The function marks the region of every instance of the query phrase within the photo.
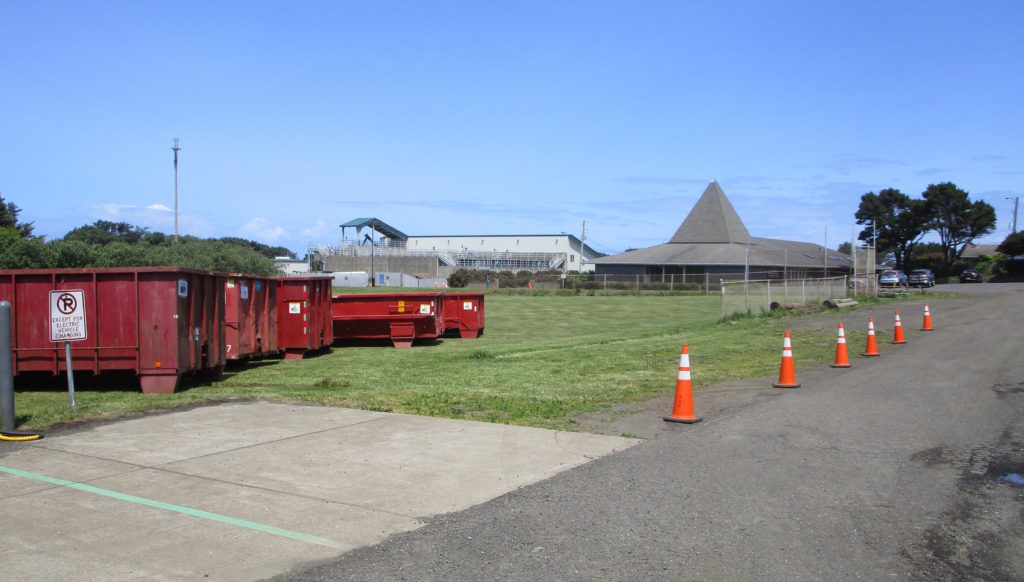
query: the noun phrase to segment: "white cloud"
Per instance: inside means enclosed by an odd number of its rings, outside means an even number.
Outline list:
[[[327,223],[322,220],[317,220],[314,226],[300,229],[300,231],[303,236],[310,238],[319,238],[329,234],[329,229]]]
[[[244,235],[259,242],[270,242],[275,241],[284,236],[286,232],[284,228],[280,226],[272,226],[268,220],[263,218],[254,218],[241,227],[241,231]]]
[[[174,212],[160,204],[151,204],[146,206],[131,204],[108,203],[90,208],[90,214],[93,218],[117,222],[127,222],[136,226],[159,227],[171,220],[174,216],[168,216],[167,212]]]
[[[118,219],[121,215],[123,209],[137,208],[136,206],[132,206],[115,204],[104,204],[96,208],[94,215],[103,220],[110,220],[112,221]]]
[[[155,203],[147,205],[109,203],[87,207],[86,212],[89,222],[96,220],[104,220],[114,222],[125,222],[134,226],[149,228],[152,232],[162,232],[169,235],[174,233],[174,214],[173,210],[159,203]],[[179,230],[181,235],[210,236],[215,235],[215,229],[204,216],[185,213],[179,213]]]

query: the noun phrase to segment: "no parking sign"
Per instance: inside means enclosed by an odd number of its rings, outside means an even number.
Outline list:
[[[84,290],[59,290],[50,292],[50,340],[54,342],[83,340],[87,338],[86,318],[84,302]]]
[[[83,290],[53,290],[49,294],[50,338],[51,342],[64,342],[70,406],[73,412],[76,408],[70,341],[87,340],[86,316]]]

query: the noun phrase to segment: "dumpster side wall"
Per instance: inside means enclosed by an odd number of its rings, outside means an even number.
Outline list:
[[[0,298],[12,303],[12,341],[14,348],[14,371],[16,375],[26,372],[47,372],[54,376],[66,370],[62,344],[50,341],[49,293],[54,290],[82,290],[86,317],[86,339],[71,342],[72,365],[76,372],[131,371],[138,374],[144,392],[172,392],[182,374],[204,371],[217,375],[226,362],[223,276],[209,272],[171,267],[140,267],[134,268],[0,270]]]

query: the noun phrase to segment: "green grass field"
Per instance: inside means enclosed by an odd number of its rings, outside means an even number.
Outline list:
[[[777,375],[787,317],[740,318],[719,323],[720,304],[717,296],[500,294],[486,296],[486,333],[475,341],[450,338],[402,350],[383,345],[333,348],[331,352],[300,361],[271,360],[228,369],[223,381],[187,383],[174,395],[142,395],[135,384],[107,385],[77,391],[77,412],[71,415],[63,379],[46,389],[19,389],[16,395],[18,429],[43,428],[59,423],[236,398],[255,398],[508,423],[572,430],[571,414],[603,408],[619,402],[642,400],[674,391],[681,344],[689,343],[695,389],[723,380]],[[798,367],[831,363],[835,348],[835,330],[803,330],[793,338]]]

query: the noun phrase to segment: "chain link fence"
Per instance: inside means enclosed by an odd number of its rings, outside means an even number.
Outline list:
[[[721,315],[723,319],[735,314],[756,314],[770,311],[773,304],[784,305],[801,305],[820,304],[829,299],[847,298],[849,293],[847,276],[825,278],[784,280],[741,280],[720,282],[721,304]]]
[[[622,275],[586,273],[582,274],[565,274],[534,273],[526,275],[529,282],[535,289],[568,289],[635,292],[656,291],[682,292],[696,294],[708,294],[717,292],[721,276],[714,274],[676,274],[654,275],[634,274]]]

